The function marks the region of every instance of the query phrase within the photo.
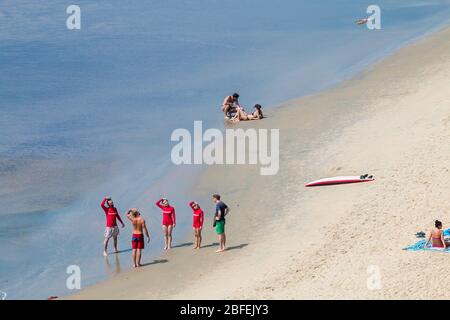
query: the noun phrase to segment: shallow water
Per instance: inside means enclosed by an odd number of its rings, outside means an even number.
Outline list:
[[[186,204],[190,199],[189,190],[200,167],[176,167],[170,163],[170,134],[176,127],[192,128],[193,120],[204,120],[204,127],[223,127],[219,106],[226,95],[239,90],[245,107],[257,103],[270,107],[292,98],[322,90],[361,70],[407,42],[448,23],[450,8],[449,1],[377,1],[382,10],[382,30],[373,31],[353,25],[354,20],[364,16],[368,3],[361,1],[310,1],[288,0],[279,2],[250,0],[213,1],[209,0],[171,1],[113,1],[104,2],[78,1],[82,11],[82,30],[70,31],[65,28],[67,2],[3,1],[0,5],[0,154],[0,290],[8,293],[8,298],[43,298],[71,293],[65,287],[66,267],[73,264],[81,266],[84,287],[129,267],[129,251],[105,260],[100,256],[104,219],[99,203],[105,194],[113,196],[121,212],[132,206],[139,206],[149,222],[154,241],[145,256],[148,262],[160,247],[160,213],[153,203],[163,195],[169,197],[178,210],[179,224],[176,236],[180,239],[189,229],[192,214]],[[120,239],[120,249],[129,249],[129,226]],[[210,212],[211,204],[202,204]]]

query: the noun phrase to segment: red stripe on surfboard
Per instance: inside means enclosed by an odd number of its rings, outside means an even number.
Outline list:
[[[360,180],[355,180],[351,179],[353,180],[339,180],[329,181],[313,182],[306,184],[305,187],[321,186],[326,185],[346,184],[354,183],[358,183],[369,182],[374,181],[374,179]]]

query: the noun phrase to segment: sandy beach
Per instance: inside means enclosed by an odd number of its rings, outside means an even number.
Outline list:
[[[280,128],[280,170],[276,176],[260,176],[258,166],[210,166],[199,179],[195,193],[206,213],[203,250],[194,251],[189,244],[193,239],[175,239],[176,243],[187,244],[177,247],[140,269],[122,273],[106,281],[84,289],[67,298],[73,299],[432,299],[450,297],[441,289],[450,285],[450,280],[443,276],[450,255],[438,252],[409,252],[401,249],[417,241],[414,234],[419,231],[429,232],[436,218],[444,222],[444,228],[450,227],[450,203],[447,198],[450,182],[449,176],[450,150],[447,146],[450,136],[450,29],[444,29],[401,49],[356,77],[322,93],[287,102],[281,106],[268,111],[268,117],[262,121],[240,123],[238,127]],[[209,195],[218,191],[231,209],[227,222],[228,250],[222,254],[215,254],[217,238],[211,226],[212,204]],[[365,174],[373,174],[377,180],[370,183],[317,188],[304,188],[306,182],[329,176]],[[369,269],[379,270],[380,288],[368,288]]]

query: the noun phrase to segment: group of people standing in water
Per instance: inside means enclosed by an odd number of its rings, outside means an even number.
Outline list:
[[[141,266],[141,258],[145,243],[144,234],[149,242],[150,236],[145,220],[141,215],[138,209],[133,208],[127,211],[126,216],[132,224],[132,235],[131,240],[133,265],[135,268]],[[121,224],[123,229],[125,226],[111,197],[106,196],[102,201],[101,205],[106,217],[106,226],[104,234],[104,256],[108,255],[107,251],[109,242],[111,238],[113,239],[114,253],[118,253],[117,242],[120,232],[117,223],[117,219]],[[160,208],[162,213],[162,225],[165,241],[164,251],[172,248],[172,232],[176,225],[176,219],[175,208],[169,204],[168,199],[162,198],[156,202],[156,206]],[[214,226],[219,239],[219,247],[216,252],[222,252],[226,250],[225,217],[229,213],[229,208],[221,199],[220,194],[215,194],[211,197],[216,207],[214,215]],[[192,226],[194,231],[195,241],[194,249],[200,249],[202,241],[202,230],[204,222],[204,213],[197,202],[191,201],[188,206],[192,209],[193,218],[193,222]]]

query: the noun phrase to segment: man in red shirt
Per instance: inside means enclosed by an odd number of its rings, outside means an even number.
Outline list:
[[[105,197],[101,203],[101,206],[106,216],[106,226],[104,236],[105,236],[104,245],[104,256],[107,256],[107,250],[109,239],[113,236],[114,244],[114,253],[118,253],[117,244],[117,238],[120,232],[116,221],[118,219],[122,225],[123,229],[125,226],[116,208],[115,207],[111,197]]]

